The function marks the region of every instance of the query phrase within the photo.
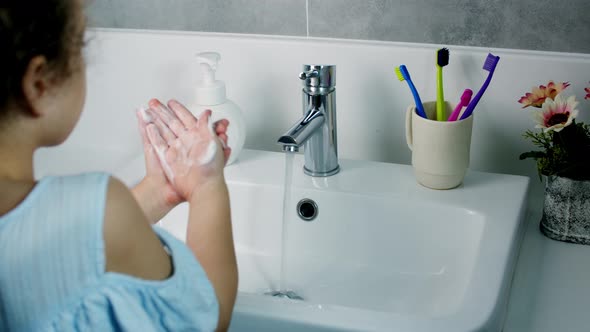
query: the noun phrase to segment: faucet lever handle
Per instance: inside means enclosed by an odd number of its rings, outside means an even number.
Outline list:
[[[319,72],[316,70],[311,70],[309,71],[305,71],[300,73],[299,78],[302,80],[310,79],[311,78],[315,78],[319,77]]]

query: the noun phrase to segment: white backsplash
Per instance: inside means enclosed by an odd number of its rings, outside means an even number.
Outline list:
[[[435,52],[439,45],[323,39],[201,33],[94,29],[89,31],[90,42],[86,51],[88,64],[88,93],[86,107],[78,126],[64,146],[50,152],[42,151],[45,156],[68,150],[104,151],[104,158],[132,158],[142,152],[136,125],[134,110],[152,97],[164,100],[175,98],[186,103],[193,102],[193,87],[199,76],[194,55],[202,51],[218,51],[223,56],[216,77],[226,82],[228,97],[241,107],[246,119],[248,132],[245,148],[279,151],[276,139],[302,116],[301,85],[298,75],[303,64],[337,64],[336,87],[337,97],[338,146],[340,158],[360,159],[409,164],[411,159],[404,132],[405,110],[413,101],[407,83],[397,81],[393,68],[403,63],[407,66],[424,102],[435,99]],[[452,46],[447,45],[450,50],[450,64],[444,68],[445,98],[453,103],[457,102],[463,89],[470,88],[476,93],[487,75],[482,66],[488,52],[501,57],[491,84],[475,111],[470,168],[483,171],[536,176],[534,161],[518,161],[519,154],[533,147],[521,137],[524,130],[534,127],[529,109],[522,110],[517,100],[534,86],[546,83],[550,79],[572,83],[566,92],[577,95],[580,102],[580,121],[590,121],[590,101],[583,101],[583,90],[590,80],[590,55]]]

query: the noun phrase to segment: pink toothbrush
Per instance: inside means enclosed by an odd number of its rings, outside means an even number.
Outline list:
[[[459,103],[449,117],[447,121],[456,121],[463,107],[467,106],[471,100],[472,94],[473,96],[473,91],[470,89],[465,89],[460,99]]]

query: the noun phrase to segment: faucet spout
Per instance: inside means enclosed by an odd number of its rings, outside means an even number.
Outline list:
[[[283,135],[278,139],[278,143],[283,144],[283,150],[286,151],[297,152],[300,147],[320,128],[324,125],[325,117],[321,109],[311,107],[302,118]]]

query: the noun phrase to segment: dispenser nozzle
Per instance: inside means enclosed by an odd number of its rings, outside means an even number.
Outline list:
[[[197,54],[197,61],[201,64],[206,64],[210,66],[212,70],[216,71],[218,63],[220,61],[221,57],[219,53],[215,52],[202,52]]]
[[[215,80],[215,72],[217,69],[218,64],[221,58],[220,54],[216,52],[202,52],[197,54],[197,60],[199,64],[202,71],[202,79],[203,83],[207,84],[212,84]]]

